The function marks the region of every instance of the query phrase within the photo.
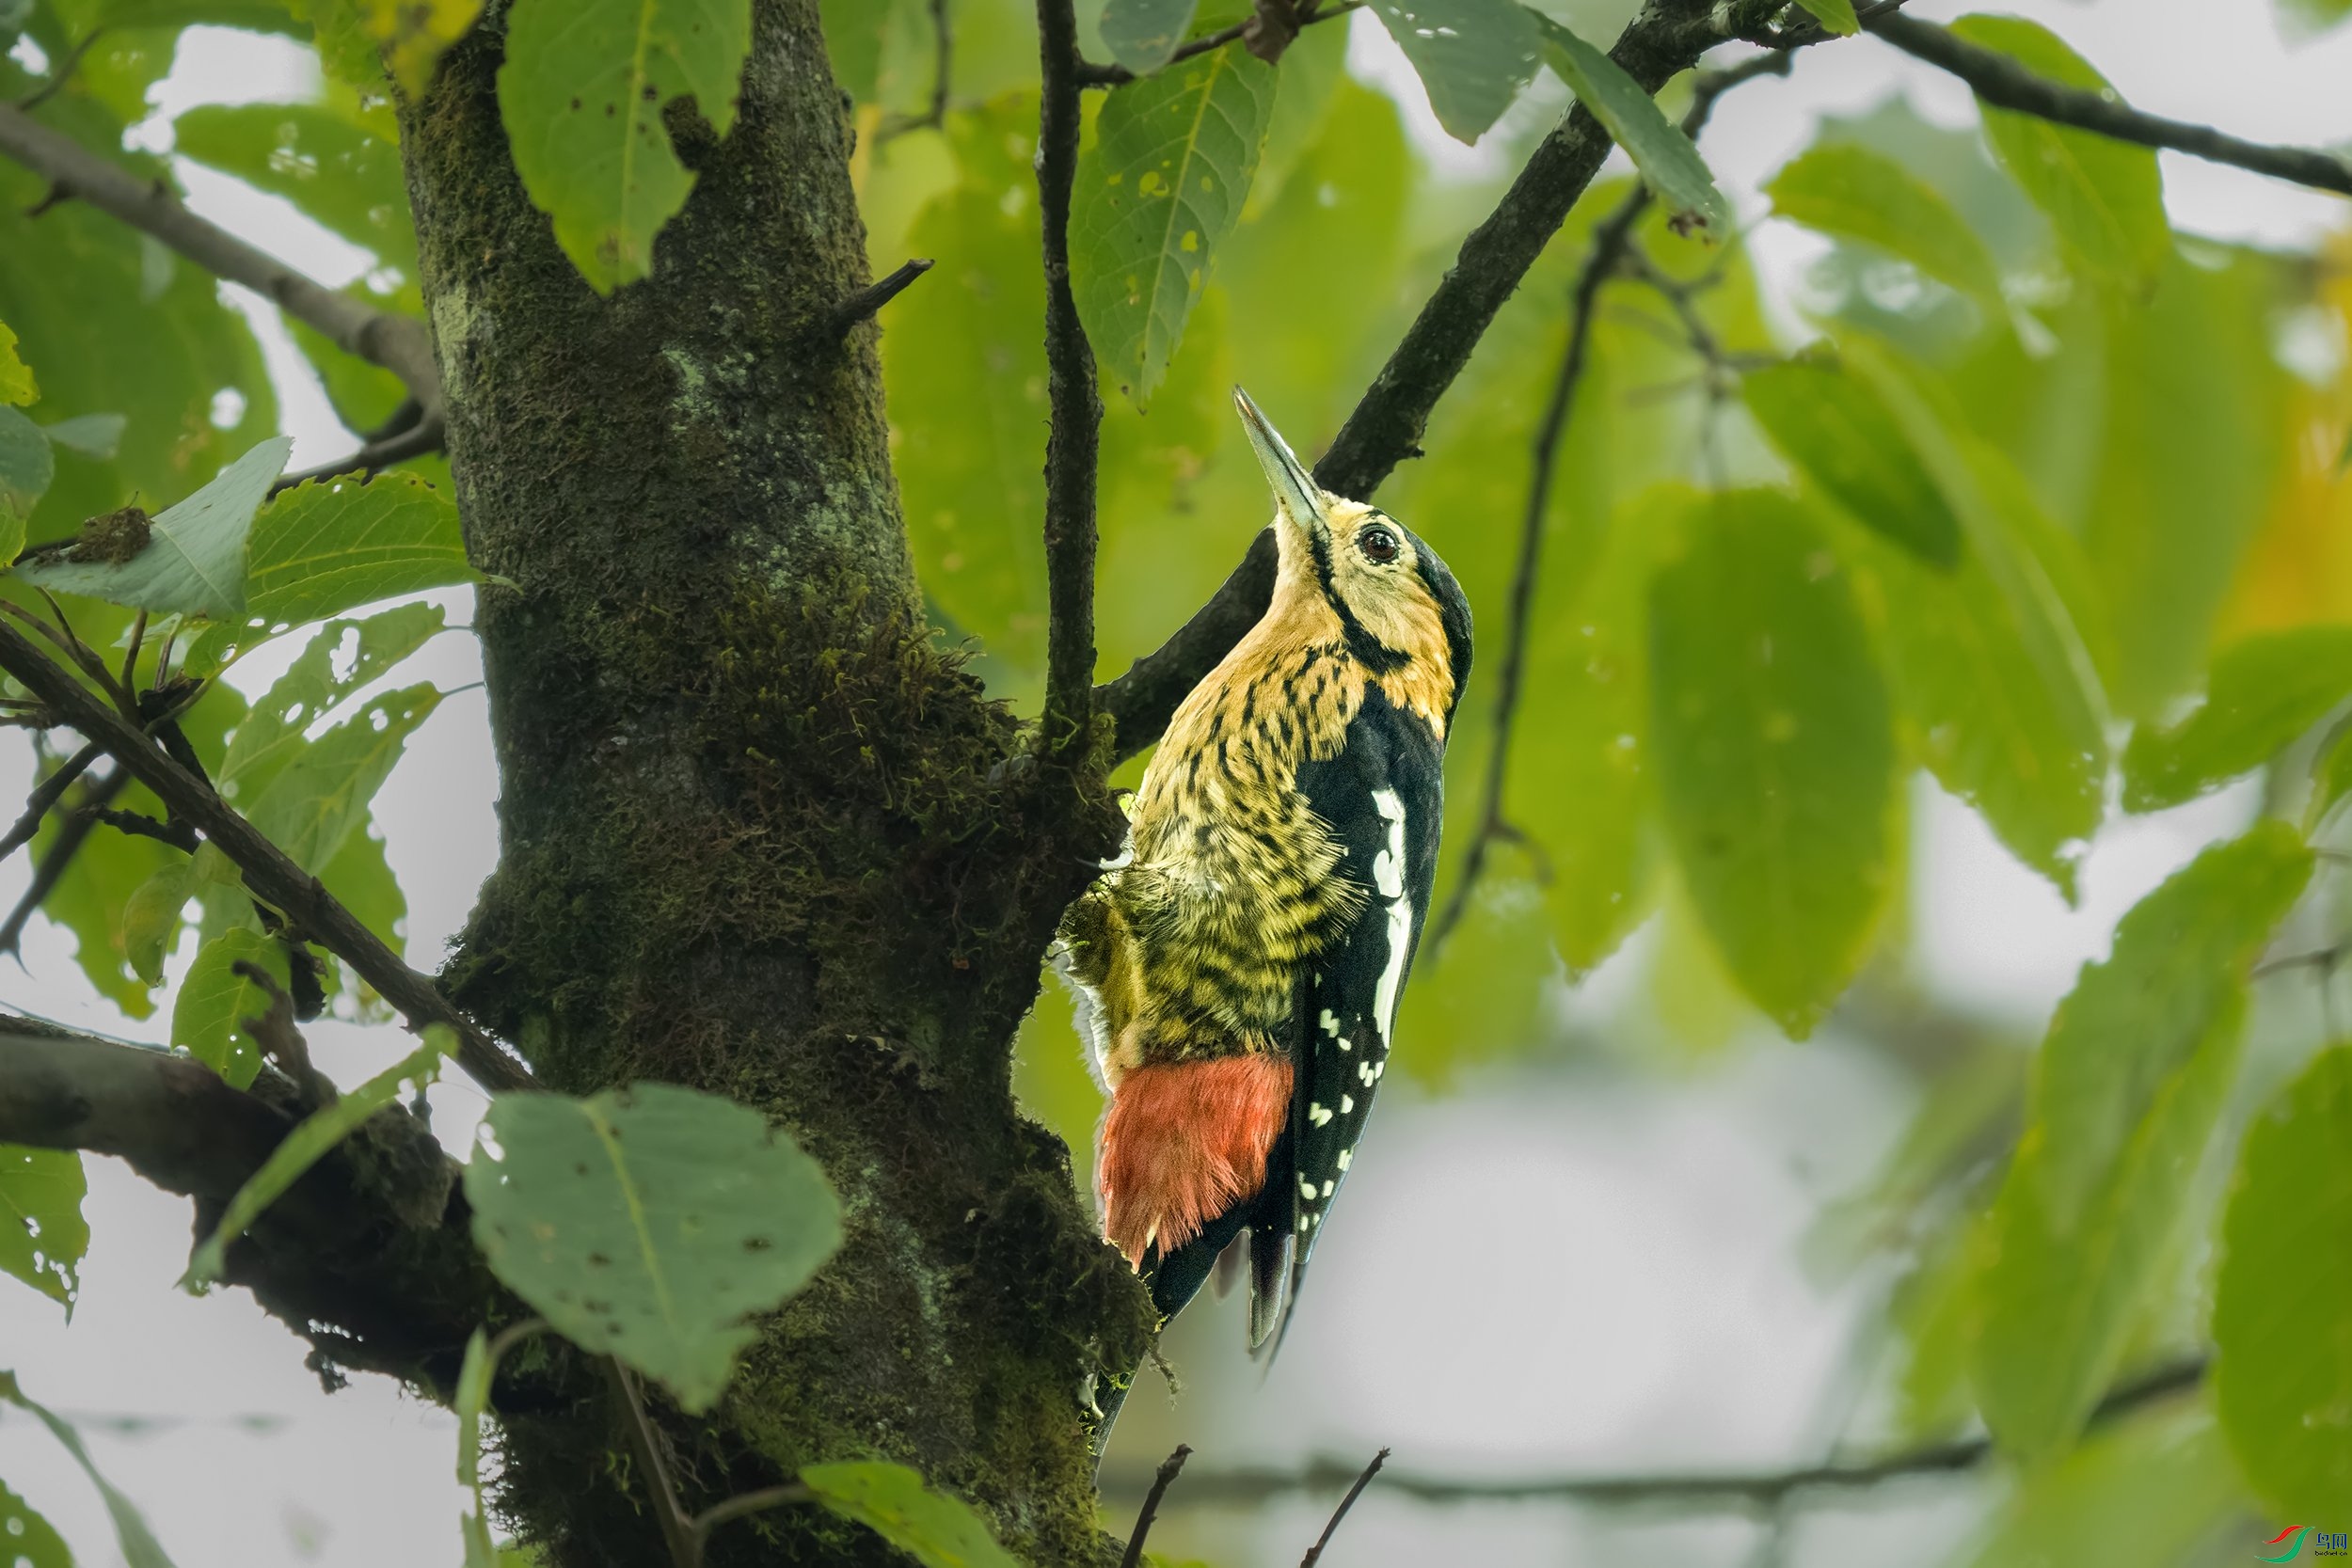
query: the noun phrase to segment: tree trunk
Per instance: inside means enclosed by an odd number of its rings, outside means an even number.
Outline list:
[[[819,36],[816,0],[759,0],[739,123],[724,141],[683,103],[667,119],[696,189],[659,242],[654,277],[601,299],[584,285],[519,185],[498,115],[501,8],[448,55],[431,95],[406,112],[405,150],[448,410],[451,466],[475,564],[512,585],[485,588],[479,616],[501,782],[502,854],[447,976],[461,1003],[524,1050],[547,1086],[576,1093],[653,1077],[720,1092],[767,1111],[822,1162],[845,1202],[849,1243],[809,1291],[766,1325],[730,1394],[707,1419],[658,1409],[689,1513],[814,1461],[884,1456],[981,1504],[1014,1552],[1036,1564],[1099,1561],[1084,1392],[1089,1375],[1134,1366],[1152,1322],[1144,1293],[1098,1237],[1060,1142],[1013,1110],[1009,1052],[1055,920],[1117,832],[1092,757],[1083,778],[1024,755],[1015,723],[936,647],[923,620],[888,459],[874,327],[831,330],[833,308],[866,279],[863,232],[847,169],[851,137]],[[505,1510],[564,1564],[659,1562],[663,1549],[601,1382],[561,1360],[504,1429]],[[714,1562],[893,1560],[870,1534],[800,1509],[725,1528],[711,1542]]]

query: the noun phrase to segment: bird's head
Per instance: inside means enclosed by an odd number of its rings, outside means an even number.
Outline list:
[[[1457,697],[1470,675],[1470,617],[1467,599],[1447,565],[1426,543],[1379,509],[1325,491],[1246,392],[1236,388],[1235,402],[1249,440],[1274,492],[1282,576],[1308,578],[1337,617],[1349,651],[1377,674],[1418,660],[1449,670]]]

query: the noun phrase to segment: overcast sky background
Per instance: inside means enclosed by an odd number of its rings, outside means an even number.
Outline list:
[[[1841,1409],[1836,1376],[1883,1280],[1821,1291],[1800,1272],[1795,1242],[1820,1204],[1869,1167],[1909,1089],[1831,1037],[1803,1047],[1766,1043],[1674,1085],[1641,1084],[1553,1059],[1474,1079],[1437,1101],[1398,1082],[1383,1103],[1377,1155],[1355,1174],[1344,1245],[1327,1246],[1283,1361],[1263,1385],[1245,1361],[1233,1303],[1189,1312],[1170,1342],[1189,1386],[1176,1408],[1147,1385],[1131,1402],[1113,1458],[1145,1464],[1183,1438],[1218,1465],[1391,1448],[1415,1470],[1485,1473],[1789,1464],[1816,1459]],[[192,1300],[173,1291],[188,1244],[188,1208],[93,1158],[82,1301],[70,1329],[44,1298],[0,1281],[0,1356],[34,1395],[78,1416],[101,1467],[139,1503],[182,1568],[418,1567],[459,1561],[453,1419],[372,1378],[324,1400],[296,1343],[238,1291]],[[1923,784],[1915,806],[1918,945],[1926,979],[1956,1002],[2036,1026],[2128,906],[2204,844],[2235,831],[2253,810],[2246,789],[2108,830],[2087,861],[2083,909],[2071,912],[1960,808]],[[2352,142],[2352,26],[2315,43],[2282,39],[2266,0],[2024,0],[2010,8],[2058,29],[2138,105],[2270,142]],[[1754,1527],[1736,1519],[1672,1526],[1534,1505],[1431,1511],[1374,1490],[1328,1560],[1338,1564],[1737,1564],[1746,1560]],[[379,799],[376,815],[410,904],[409,949],[430,968],[495,856],[494,774],[479,689],[445,701]],[[1939,123],[1973,121],[1963,87],[1867,39],[1804,53],[1791,79],[1731,96],[1707,134],[1706,150],[1727,190],[1743,195],[1808,141],[1817,116],[1858,112],[1899,91]],[[2347,223],[2342,201],[2167,154],[2165,192],[2177,227],[2219,237],[2299,245]],[[1964,1493],[1913,1490],[1807,1521],[1790,1562],[1939,1562],[1969,1520]],[[192,29],[140,141],[167,147],[169,119],[196,103],[292,99],[310,89],[308,55],[281,40]],[[0,1422],[0,1478],[32,1499],[91,1565],[119,1560],[97,1497],[47,1435],[13,1413]],[[359,276],[368,259],[271,198],[183,166],[195,208],[334,286]],[[1315,1499],[1239,1516],[1177,1513],[1153,1543],[1235,1568],[1295,1561],[1329,1505]],[[0,969],[0,1002],[107,1032],[160,1040],[164,1018],[130,1027],[81,982],[64,935],[36,921],[19,971]],[[330,460],[353,447],[270,311],[243,295],[267,351],[296,468]],[[1485,154],[1443,139],[1399,54],[1369,16],[1352,21],[1351,69],[1397,96],[1433,162],[1475,173]],[[322,1023],[310,1033],[322,1067],[350,1084],[403,1053],[398,1033]],[[1751,238],[1767,277],[1787,284],[1819,249],[1810,237],[1768,221]],[[400,675],[459,688],[480,678],[472,640],[453,632]],[[1597,1017],[1641,972],[1642,942],[1587,983],[1570,1017]],[[481,1101],[462,1085],[437,1091],[437,1129],[462,1153]],[[30,782],[26,757],[0,748],[0,798]],[[292,653],[248,660],[240,684],[265,684]],[[0,899],[14,899],[26,870],[22,856],[0,869]],[[1966,7],[1922,2],[1917,13],[1945,21]],[[462,626],[469,599],[443,595]]]

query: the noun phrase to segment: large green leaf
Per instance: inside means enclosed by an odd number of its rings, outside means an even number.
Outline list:
[[[290,985],[290,963],[282,942],[243,927],[230,928],[204,944],[182,984],[173,1007],[171,1042],[220,1074],[233,1088],[249,1087],[263,1062],[262,1053],[246,1022],[267,1015],[271,1005],[270,993],[234,970],[239,962],[256,966],[273,976],[281,991]]]
[[[122,513],[93,521],[77,542],[17,563],[16,576],[48,590],[84,594],[154,612],[215,618],[231,617],[246,608],[246,545],[255,515],[292,452],[292,438],[277,436],[260,443],[199,491],[150,519]]]
[[[1041,326],[1043,305],[1035,178],[1030,164],[1038,108],[1032,92],[1001,100],[976,113],[951,117],[949,131],[962,173],[958,186],[930,203],[913,225],[910,243],[921,254],[940,258],[940,266],[891,308],[898,313],[883,340],[884,377],[902,504],[922,582],[949,619],[1017,670],[1041,669],[1045,630],[1042,472],[1046,419]]]
[[[2195,1410],[2122,1423],[2024,1481],[1960,1563],[1968,1568],[2062,1568],[2071,1564],[2112,1564],[2119,1568],[2181,1568],[2199,1561],[2249,1561],[2233,1547],[2260,1539],[2251,1528],[2230,1540],[2234,1551],[2228,1557],[2190,1555],[2244,1508],[2244,1497],[2210,1416]]]
[[[799,1477],[826,1509],[870,1528],[927,1568],[1021,1568],[998,1544],[983,1520],[965,1503],[926,1486],[918,1471],[886,1462],[854,1462],[805,1465]]]
[[[128,1568],[171,1568],[171,1562],[147,1525],[137,1507],[98,1471],[76,1430],[61,1417],[25,1395],[13,1372],[0,1370],[0,1401],[22,1409],[40,1422],[66,1449],[100,1494],[117,1535],[117,1545]]]
[[[1103,370],[1140,406],[1147,404],[1166,374],[1218,249],[1239,220],[1276,96],[1276,71],[1242,49],[1213,50],[1113,93],[1096,121],[1096,143],[1080,160],[1071,218],[1073,292]]]
[[[295,1126],[230,1199],[212,1232],[195,1249],[181,1285],[195,1294],[220,1277],[228,1248],[302,1177],[373,1116],[396,1101],[405,1085],[423,1086],[434,1081],[442,1060],[456,1049],[455,1033],[445,1024],[426,1027],[422,1042],[407,1056],[347,1092],[314,1110]]]
[[[550,214],[558,242],[591,285],[601,293],[651,275],[655,236],[683,207],[695,178],[676,158],[661,118],[670,102],[688,98],[721,136],[733,125],[739,80],[751,45],[751,0],[517,0],[509,14],[504,59],[498,75],[500,103],[517,170],[534,204]]]
[[[1663,568],[1653,581],[1650,616],[1651,731],[1665,821],[1693,902],[1740,988],[1792,1036],[1806,1035],[1858,968],[1892,891],[1893,742],[1889,704],[1845,572],[1836,564],[1813,518],[1779,492],[1741,490],[1689,502],[1681,559]]]
[[[2328,625],[2252,637],[2225,649],[2213,662],[2205,703],[2180,723],[2166,728],[2144,724],[2135,731],[2123,757],[2125,809],[2140,813],[2180,804],[2264,765],[2352,695],[2352,627]]]
[[[1148,74],[1164,67],[1189,31],[1200,0],[1107,0],[1102,10],[1099,26],[1104,46],[1117,63],[1139,74]]]
[[[1796,0],[1799,6],[1821,24],[1826,30],[1838,36],[1850,36],[1859,31],[1859,22],[1854,9],[1853,0]]]
[[[254,827],[306,870],[315,874],[332,861],[365,818],[370,803],[402,756],[406,739],[437,707],[442,693],[426,682],[373,697],[349,718],[326,731],[289,759],[246,811]]]
[[[324,618],[378,600],[471,580],[456,507],[445,494],[417,474],[394,473],[361,482],[345,479],[309,482],[275,498],[254,523],[247,563],[248,611],[261,624],[278,627]]]
[[[1796,358],[1746,372],[1740,389],[1749,411],[1785,456],[1864,524],[1936,565],[1949,569],[1959,562],[1961,527],[1931,473],[1880,398],[1827,356]]]
[[[1627,153],[1680,229],[1698,227],[1721,235],[1729,227],[1730,212],[1692,139],[1664,117],[1654,100],[1608,55],[1566,27],[1538,13],[1527,12],[1540,25],[1550,47],[1549,60],[1580,100]]]
[[[613,1354],[663,1384],[690,1412],[707,1410],[724,1389],[739,1352],[756,1336],[746,1318],[771,1308],[801,1290],[841,1243],[840,1207],[818,1164],[758,1112],[716,1096],[657,1082],[582,1100],[539,1093],[502,1094],[492,1101],[485,1127],[496,1146],[478,1148],[465,1174],[475,1239],[498,1276],[570,1339],[594,1353]]]
[[[321,628],[287,670],[253,705],[232,733],[214,777],[225,798],[234,803],[258,800],[287,765],[310,748],[304,735],[339,709],[340,705],[443,630],[446,617],[438,606],[410,603],[358,620],[338,620]]]
[[[2352,1251],[2344,1244],[2352,1226],[2352,1047],[2338,1046],[2319,1055],[2249,1132],[2224,1227],[2214,1312],[2216,1405],[2232,1448],[2254,1489],[2280,1520],[2312,1519],[2332,1528],[2352,1491]]]
[[[1860,242],[1909,262],[1923,274],[1978,300],[1997,321],[2007,314],[1999,272],[1983,241],[1938,190],[1888,156],[1851,141],[1819,143],[1785,166],[1763,185],[1776,214],[1837,239]]]
[[[315,103],[205,104],[183,113],[174,122],[175,151],[289,200],[310,217],[413,278],[417,274],[416,243],[398,146],[333,106]]]
[[[2155,151],[2031,116],[1980,103],[1986,136],[2002,164],[2087,267],[2099,276],[2143,286],[2152,283],[2171,244]],[[1952,33],[1963,40],[2010,55],[2033,72],[2064,86],[2112,98],[2113,88],[2100,73],[2047,28],[2015,16],[1971,15],[1951,24]]]
[[[2312,858],[2296,833],[2271,820],[2238,839],[2208,850],[2137,905],[2118,926],[2110,957],[2089,966],[2057,1012],[2032,1073],[2026,1131],[2004,1185],[1982,1227],[1976,1383],[1986,1421],[2006,1448],[2031,1457],[2065,1448],[2118,1370],[2234,1075],[2246,1009],[2246,972],[2309,879]]]
[[[6,1536],[13,1568],[72,1568],[73,1560],[70,1549],[49,1522],[9,1488],[0,1482],[0,1532]]]
[[[75,1151],[34,1148],[0,1144],[0,1269],[64,1306],[70,1318],[79,1290],[78,1268],[87,1248],[89,1233],[80,1209],[87,1187],[81,1155]]]
[[[1439,124],[1457,140],[1472,144],[1492,126],[1535,72],[1540,49],[1534,15],[1509,0],[1372,0],[1372,8],[1417,71]]]

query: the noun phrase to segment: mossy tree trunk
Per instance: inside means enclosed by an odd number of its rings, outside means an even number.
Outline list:
[[[832,331],[834,308],[866,279],[863,233],[847,169],[852,141],[810,0],[760,0],[738,125],[724,140],[674,107],[669,129],[698,182],[682,216],[661,233],[652,279],[599,298],[564,257],[513,170],[495,95],[502,36],[498,8],[447,59],[404,127],[427,295],[448,401],[450,457],[475,563],[513,585],[484,590],[479,619],[501,779],[502,853],[450,974],[459,1001],[526,1051],[544,1084],[570,1093],[656,1078],[723,1093],[767,1111],[822,1161],[846,1202],[850,1242],[811,1290],[765,1328],[729,1397],[705,1420],[660,1412],[689,1512],[818,1460],[876,1456],[905,1462],[990,1510],[1010,1547],[1040,1565],[1098,1560],[1082,1388],[1090,1372],[1135,1365],[1150,1325],[1142,1291],[1096,1236],[1059,1141],[1017,1115],[1009,1092],[1009,1038],[1033,998],[1051,925],[1117,832],[1100,780],[1020,756],[1015,724],[940,652],[924,624],[888,459],[874,327]],[[562,1564],[660,1562],[664,1553],[601,1384],[583,1374],[506,1422],[504,1507]],[[714,1539],[714,1561],[854,1561],[889,1553],[855,1528],[787,1510]]]

